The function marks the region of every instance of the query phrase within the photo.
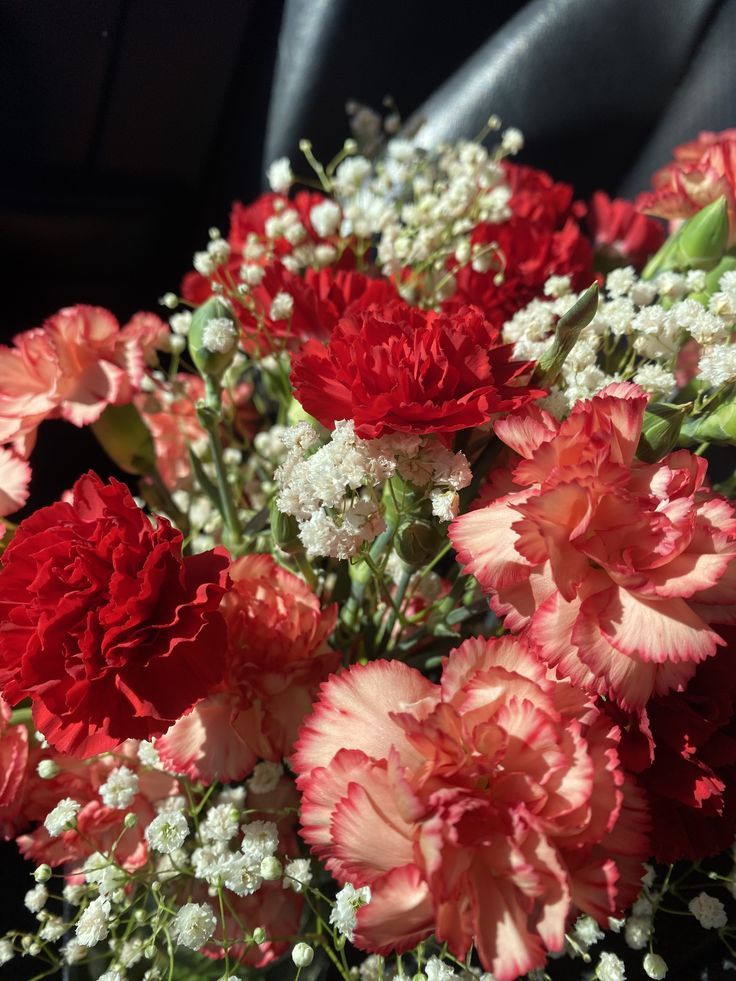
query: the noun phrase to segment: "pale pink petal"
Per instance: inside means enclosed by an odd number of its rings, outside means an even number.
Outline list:
[[[12,514],[17,511],[26,503],[29,491],[28,486],[31,476],[30,466],[22,459],[6,447],[0,447],[0,516]]]
[[[473,877],[475,909],[484,911],[477,921],[475,942],[482,963],[492,971],[497,981],[514,981],[534,968],[544,966],[546,953],[539,937],[528,929],[528,912],[520,906],[519,896],[513,885],[495,874],[490,869],[480,866]],[[463,952],[454,951],[456,956],[463,956]]]
[[[466,574],[472,574],[486,591],[498,589],[520,582],[527,578],[533,566],[515,548],[518,536],[511,526],[520,518],[515,505],[525,502],[531,493],[525,491],[509,495],[486,506],[460,516],[449,526],[448,535],[457,553],[457,560]]]
[[[323,685],[313,713],[302,726],[293,757],[294,769],[306,773],[315,767],[327,765],[341,749],[359,749],[375,759],[387,758],[393,745],[404,762],[417,759],[417,753],[406,740],[403,729],[389,717],[391,712],[407,712],[422,717],[430,712],[438,699],[439,690],[418,671],[398,661],[380,661],[357,665],[330,677]]]
[[[334,809],[338,802],[347,795],[350,784],[354,782],[361,782],[374,765],[386,767],[385,762],[375,763],[359,750],[340,750],[326,767],[317,767],[305,773],[298,773],[297,785],[302,795],[301,817],[302,827],[302,836],[306,842],[312,846],[317,854],[329,852],[332,840],[330,830]]]
[[[360,909],[357,914],[357,926],[355,934],[355,944],[361,949],[385,955],[404,952],[413,948],[432,933],[434,920],[429,889],[416,865],[408,865],[391,871],[371,884],[372,897],[370,903]]]
[[[531,404],[517,413],[511,414],[496,421],[493,426],[495,434],[508,446],[523,458],[532,459],[534,454],[541,444],[553,438],[559,430],[559,425],[555,419],[546,412]]]

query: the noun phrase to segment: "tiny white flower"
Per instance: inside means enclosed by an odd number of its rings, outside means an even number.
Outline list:
[[[189,832],[189,828],[185,815],[180,811],[164,811],[155,817],[145,830],[145,837],[153,849],[166,854],[170,854],[180,848],[186,839]]]
[[[309,859],[294,859],[285,866],[284,872],[283,887],[292,889],[296,892],[303,892],[305,888],[311,883],[312,877],[311,864]]]
[[[624,962],[613,953],[603,952],[600,956],[596,971],[595,977],[600,981],[625,981],[626,978]]]
[[[0,942],[0,967],[14,958],[14,949],[12,943],[6,939],[2,939]]]
[[[84,960],[88,953],[88,948],[75,939],[70,939],[61,949],[62,958],[66,964],[74,964]]]
[[[702,891],[700,894],[689,902],[688,907],[703,929],[720,929],[726,926],[728,921],[725,908],[720,900]]]
[[[356,890],[352,884],[348,883],[336,894],[335,905],[330,914],[330,922],[338,931],[350,941],[354,940],[354,933],[357,922],[357,911],[371,901],[371,887],[365,886]]]
[[[654,981],[662,981],[666,976],[669,967],[661,956],[653,953],[647,953],[643,959],[643,968],[647,976]]]
[[[201,948],[211,937],[217,925],[217,919],[211,908],[205,904],[187,903],[177,913],[171,925],[171,935],[177,943],[194,950]]]
[[[457,976],[456,972],[448,965],[441,960],[433,954],[426,963],[424,970],[428,981],[450,981]]]
[[[292,296],[286,292],[280,291],[274,297],[269,309],[269,318],[274,321],[288,320],[292,315],[294,304],[294,300]]]
[[[44,821],[44,825],[46,829],[51,837],[56,837],[60,835],[71,826],[73,825],[80,810],[81,806],[78,802],[70,798],[64,798],[49,812]]]
[[[237,341],[238,333],[232,319],[225,317],[210,318],[206,323],[202,333],[202,342],[206,350],[215,353],[226,353],[232,350]]]
[[[239,818],[239,809],[228,803],[219,803],[209,808],[204,820],[200,825],[200,835],[203,841],[213,841],[228,842],[238,832]]]
[[[259,286],[265,274],[265,267],[252,263],[245,263],[240,270],[240,278],[250,287]]]
[[[29,911],[35,914],[41,911],[47,902],[48,896],[48,889],[41,883],[39,883],[33,888],[25,893],[24,904]]]
[[[294,181],[294,177],[289,159],[285,157],[280,157],[273,161],[269,166],[267,170],[267,177],[270,188],[276,193],[283,194],[287,192]]]
[[[66,902],[73,906],[79,906],[87,891],[85,885],[78,883],[74,884],[67,884],[63,889],[62,894],[65,901]]]
[[[83,912],[76,924],[76,938],[79,943],[88,948],[93,947],[99,942],[107,937],[109,930],[110,900],[101,896],[91,902]]]
[[[125,981],[126,976],[124,971],[117,968],[113,968],[105,972],[98,977],[96,981]]]
[[[634,950],[642,950],[647,946],[652,928],[652,920],[641,917],[633,916],[627,919],[624,932],[627,945]]]
[[[108,807],[116,809],[125,809],[131,804],[138,791],[139,781],[138,775],[125,766],[121,766],[111,771],[106,781],[99,789],[100,796],[104,804]]]
[[[217,266],[212,256],[206,251],[197,251],[193,257],[193,267],[199,274],[205,277],[211,276]]]
[[[137,752],[138,758],[141,764],[147,767],[154,768],[161,768],[161,761],[159,755],[153,743],[147,740],[141,740],[138,745]]]
[[[574,938],[579,945],[585,950],[589,947],[595,944],[604,937],[604,933],[592,917],[585,915],[579,917],[574,924],[573,933]]]
[[[267,821],[252,821],[242,826],[243,834],[241,849],[244,855],[252,865],[259,866],[264,858],[274,854],[278,847],[278,830],[275,823]]]
[[[284,771],[282,764],[266,761],[257,763],[248,782],[248,788],[251,793],[258,794],[270,793],[271,791],[275,790]]]
[[[58,916],[49,916],[39,932],[39,939],[54,943],[61,939],[70,927]]]
[[[327,199],[312,207],[310,211],[310,221],[314,229],[320,237],[326,238],[333,234],[338,228],[341,220],[341,210],[338,204],[331,200]]]
[[[509,154],[514,155],[518,153],[524,146],[524,138],[522,132],[518,129],[513,127],[509,127],[502,133],[501,145],[502,149]]]

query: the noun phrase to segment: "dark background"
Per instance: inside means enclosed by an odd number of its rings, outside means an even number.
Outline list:
[[[254,197],[263,187],[266,164],[282,154],[298,160],[298,138],[309,135],[319,156],[331,156],[348,134],[344,106],[350,97],[379,108],[385,94],[393,96],[404,118],[425,117],[420,143],[474,135],[493,111],[525,133],[526,145],[520,159],[573,183],[582,199],[599,187],[629,196],[647,187],[651,172],[670,158],[672,148],[702,130],[736,126],[736,0],[335,0],[0,0],[0,331],[3,341],[39,323],[59,307],[79,302],[107,305],[123,322],[138,309],[155,309],[158,296],[176,285],[213,223],[225,229],[230,200]],[[88,433],[59,422],[44,423],[33,459],[32,506],[52,501],[85,469],[101,460]],[[10,844],[0,850],[5,880],[0,928],[20,924],[22,891],[31,885]],[[667,977],[691,980],[722,976],[715,946],[709,954],[686,943]],[[28,977],[30,965],[16,961],[3,969],[3,977]]]

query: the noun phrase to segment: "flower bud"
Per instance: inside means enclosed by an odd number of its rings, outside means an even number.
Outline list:
[[[683,224],[679,234],[679,252],[684,264],[682,268],[709,268],[714,265],[726,249],[729,228],[727,204],[725,196],[721,196]]]
[[[664,403],[651,403],[644,414],[641,434],[637,450],[637,457],[647,463],[656,463],[677,446],[683,421],[686,415],[686,411],[683,407]]]
[[[52,877],[52,870],[50,866],[44,863],[37,867],[34,872],[33,875],[34,880],[38,883],[45,883]]]
[[[707,413],[689,416],[682,422],[680,445],[688,445],[692,443],[700,443],[704,441],[721,444],[728,444],[736,442],[736,386],[728,385],[716,399],[709,404]]]
[[[420,519],[412,522],[401,527],[397,535],[395,543],[395,549],[399,557],[410,567],[417,568],[424,565],[436,556],[444,541],[441,533],[436,524],[428,520]]]
[[[647,976],[654,981],[662,981],[666,976],[668,968],[666,963],[662,957],[653,953],[647,953],[643,959],[643,969]]]
[[[262,927],[258,927],[253,930],[252,937],[253,942],[257,945],[260,945],[264,943],[266,939],[266,930]]]
[[[303,550],[303,546],[299,536],[299,528],[297,520],[292,516],[279,511],[274,498],[272,499],[269,508],[271,530],[274,543],[283,551],[288,554],[294,554]]]
[[[218,297],[211,297],[193,313],[188,336],[189,353],[196,368],[202,375],[219,378],[232,362],[237,350],[235,339],[229,347],[225,343],[214,345],[209,337],[212,332],[211,322],[230,322],[235,330],[236,326],[230,306]]]
[[[136,814],[132,812],[130,812],[125,815],[124,822],[124,827],[127,829],[131,829],[136,826],[138,822],[138,818]]]
[[[267,856],[261,861],[260,870],[260,874],[263,879],[267,881],[274,881],[279,879],[282,875],[283,867],[279,859],[275,856]]]
[[[59,765],[53,759],[42,759],[37,765],[37,773],[41,779],[52,779],[57,776],[60,771]]]
[[[705,289],[706,293],[710,294],[717,291],[720,287],[720,281],[725,273],[736,269],[736,256],[726,255],[705,275]]]
[[[91,428],[97,440],[108,455],[122,471],[130,474],[143,475],[151,473],[155,465],[155,452],[152,437],[134,404],[108,405],[98,420],[92,424]]]
[[[598,304],[598,287],[594,282],[560,318],[557,324],[552,345],[539,359],[535,376],[535,382],[544,387],[548,387],[555,382],[568,355],[577,341],[581,332],[593,319],[596,313]]]
[[[292,959],[295,965],[299,968],[308,966],[312,962],[314,955],[314,950],[308,943],[300,942],[295,945],[292,951]]]

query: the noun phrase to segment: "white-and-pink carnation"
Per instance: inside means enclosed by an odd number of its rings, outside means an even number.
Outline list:
[[[10,447],[0,447],[0,517],[12,514],[21,509],[28,499],[31,470],[27,462],[15,453]]]
[[[642,795],[618,766],[618,730],[588,695],[555,678],[531,647],[519,638],[468,639],[445,660],[441,685],[433,684],[418,671],[398,661],[378,661],[334,675],[323,686],[315,710],[303,725],[292,762],[302,796],[303,836],[339,882],[371,887],[371,902],[357,911],[355,942],[361,948],[383,954],[407,950],[432,934],[461,959],[474,943],[482,964],[500,981],[509,981],[544,963],[547,952],[561,950],[570,917],[583,910],[601,922],[633,900],[640,886],[641,862],[647,851],[647,818]]]
[[[518,456],[512,473],[513,489],[454,521],[449,534],[464,570],[476,577],[508,629],[523,632],[557,673],[590,691],[608,695],[629,711],[643,707],[652,695],[683,689],[699,664],[724,642],[710,624],[734,623],[736,601],[736,516],[730,502],[711,493],[706,482],[707,461],[683,449],[651,465],[634,459],[648,397],[636,385],[616,383],[587,402],[578,403],[563,423],[533,406],[496,423],[495,432]]]
[[[260,554],[241,557],[230,566],[231,586],[220,606],[228,627],[226,676],[215,691],[174,724],[156,743],[161,758],[171,769],[207,783],[216,779],[225,782],[241,779],[251,771],[259,758],[277,762],[291,751],[302,720],[309,711],[320,682],[339,665],[340,655],[327,645],[335,622],[336,606],[321,610],[319,600],[302,579],[280,566],[270,555]]]
[[[42,327],[16,335],[13,347],[0,346],[0,443],[13,442],[18,453],[24,457],[29,455],[34,445],[38,425],[47,418],[62,418],[80,427],[96,421],[108,405],[129,403],[143,376],[146,352],[150,346],[152,330],[158,331],[161,323],[154,315],[138,315],[122,329],[114,316],[104,308],[82,305],[63,308],[47,320]]]

